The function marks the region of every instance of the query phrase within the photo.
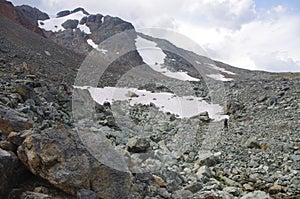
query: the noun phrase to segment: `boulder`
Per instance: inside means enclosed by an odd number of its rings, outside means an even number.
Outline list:
[[[147,152],[145,151],[150,147],[150,143],[146,138],[142,138],[134,137],[130,139],[129,139],[127,144],[128,148],[129,153],[130,152],[137,153]]]
[[[45,130],[41,132],[35,132],[29,135],[18,149],[18,157],[32,173],[46,180],[56,187],[66,192],[75,196],[82,189],[91,190],[95,192],[99,198],[107,199],[126,198],[131,185],[131,173],[127,170],[119,170],[106,165],[87,150],[86,146],[79,140],[78,133],[67,127],[61,126],[59,127]],[[107,153],[107,150],[101,150],[101,153]]]
[[[29,120],[25,114],[21,113],[18,112],[0,103],[0,129],[3,133],[3,134],[7,136],[10,132],[14,131],[18,132],[24,130],[29,129],[33,127],[33,123]]]
[[[139,97],[139,95],[133,92],[129,92],[125,95],[130,98]]]
[[[207,111],[204,112],[199,114],[199,118],[201,121],[208,122],[210,121],[209,115]]]

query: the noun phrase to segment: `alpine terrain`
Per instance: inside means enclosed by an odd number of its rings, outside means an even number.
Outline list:
[[[62,11],[53,16],[26,5],[16,6],[5,0],[0,0],[0,192],[0,198],[69,199],[214,199],[237,199],[300,198],[300,73],[274,73],[241,69],[179,47],[167,40],[154,37],[138,31],[132,24],[114,16],[90,13],[81,7]],[[152,29],[158,32],[168,34],[166,30]]]

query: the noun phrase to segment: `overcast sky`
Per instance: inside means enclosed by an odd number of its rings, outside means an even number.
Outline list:
[[[278,71],[300,71],[300,0],[150,0],[108,0],[98,1],[76,0],[69,1],[63,0],[12,0],[14,5],[26,4],[36,7],[50,15],[54,16],[59,11],[67,9],[73,9],[77,7],[84,7],[89,13],[100,13],[106,15],[117,16],[132,23],[137,28],[145,28],[153,27],[166,28],[182,34],[197,42],[207,53],[209,57],[232,65],[238,67],[257,70]]]

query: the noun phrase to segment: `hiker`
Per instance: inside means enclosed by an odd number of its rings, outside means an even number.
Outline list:
[[[228,130],[228,120],[229,119],[225,118],[224,123],[224,130]]]

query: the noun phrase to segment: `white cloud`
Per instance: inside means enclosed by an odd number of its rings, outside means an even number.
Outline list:
[[[214,26],[207,28],[200,27],[194,24],[185,23],[184,21],[179,23],[179,31],[195,39],[203,48],[207,50],[208,54],[213,58],[238,67],[256,70],[281,71],[300,71],[300,40],[299,36],[300,30],[300,16],[280,14],[279,16],[277,12],[272,15],[271,12],[269,14],[262,16],[257,16],[255,19],[248,23],[243,24],[239,30],[234,30],[226,28],[221,28]]]
[[[252,20],[255,16],[255,8],[253,0],[246,0],[242,1],[238,0],[222,0],[210,1],[206,0],[204,1],[192,1],[196,3],[190,5],[190,13],[191,11],[194,18],[199,17],[199,21],[204,19],[208,21],[209,25],[228,28],[233,29],[238,29],[245,23],[247,23]]]

